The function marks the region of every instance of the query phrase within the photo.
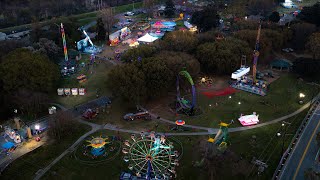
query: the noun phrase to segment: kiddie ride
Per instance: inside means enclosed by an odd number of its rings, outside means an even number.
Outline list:
[[[101,48],[94,45],[89,36],[83,27],[80,27],[79,30],[84,34],[86,38],[81,40],[77,42],[77,49],[82,52],[88,54],[97,54],[102,52],[102,49]]]
[[[151,120],[151,115],[147,112],[149,111],[142,111],[144,112],[133,113],[129,113],[124,116],[123,119],[127,121],[132,121],[136,119],[140,119]]]
[[[256,115],[256,112],[252,112],[254,113],[250,115],[245,115],[241,114],[238,120],[239,120],[240,123],[244,126],[248,126],[255,125],[259,123],[259,118],[258,120],[259,115]]]
[[[214,138],[211,138],[211,136],[208,140],[209,143],[213,143],[217,145],[218,145],[218,149],[222,151],[224,151],[229,144],[230,144],[228,131],[228,127],[231,123],[228,124],[223,122],[220,122],[219,124],[220,128],[218,132]]]

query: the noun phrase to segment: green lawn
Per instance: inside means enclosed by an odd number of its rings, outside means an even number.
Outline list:
[[[50,163],[81,136],[82,135],[90,130],[90,126],[80,124],[78,128],[76,133],[72,134],[72,136],[67,136],[62,140],[58,141],[54,141],[51,143],[44,145],[29,153],[19,158],[7,167],[3,173],[0,177],[0,179],[13,179],[17,180],[32,179],[35,175],[35,174],[39,169],[43,168]]]
[[[216,163],[216,173],[213,175],[214,179],[234,179],[235,175],[239,179],[257,179],[257,169],[255,168],[251,171],[252,167],[251,161],[253,156],[258,157],[261,155],[262,160],[267,162],[269,166],[266,171],[259,179],[271,179],[271,178],[280,158],[281,146],[281,141],[276,138],[267,146],[272,137],[277,133],[281,124],[277,122],[277,124],[246,131],[230,133],[230,138],[231,144],[228,149],[227,154],[235,153],[231,157],[239,158],[242,156],[245,167],[237,167],[247,169],[246,174],[239,173],[236,168],[240,161],[234,161],[230,160],[230,156],[224,154],[220,155],[221,161]],[[122,153],[113,160],[95,165],[90,165],[81,163],[71,154],[66,156],[51,169],[51,172],[56,172],[56,174],[48,173],[45,175],[45,179],[58,179],[62,177],[69,179],[100,179],[107,176],[109,180],[118,179],[121,171],[128,171],[127,164],[124,163]],[[192,162],[198,161],[201,159],[201,155],[198,150],[206,146],[207,136],[175,136],[173,140],[177,140],[181,142],[183,147],[183,154],[182,159],[178,162],[181,164],[177,168],[178,179],[200,179],[210,179],[207,170],[203,167],[193,167]],[[287,146],[296,130],[307,112],[305,112],[286,121],[292,123],[288,129],[285,144]],[[96,133],[92,136],[101,135],[106,136],[119,135],[124,139],[128,139],[130,134],[108,131],[104,130]],[[255,146],[251,141],[253,134],[256,138]],[[249,174],[251,172],[251,176],[247,178]],[[180,148],[177,144],[175,147]],[[266,147],[268,148],[264,151]]]
[[[66,179],[99,179],[108,177],[108,180],[115,180],[119,179],[120,173],[123,171],[128,171],[128,165],[123,160],[123,155],[122,153],[113,160],[101,164],[95,165],[88,165],[81,163],[73,157],[73,153],[66,156],[59,162],[54,166],[52,167],[52,171],[56,172],[56,176],[51,173],[47,173],[44,177],[44,179],[60,179],[62,176]],[[182,151],[176,143],[177,140],[183,144],[183,154],[182,158],[180,162],[181,166],[177,167],[178,179],[207,179],[205,172],[201,168],[197,169],[193,168],[191,164],[192,162],[189,158],[192,156],[197,156],[193,151],[195,148],[190,144],[194,144],[206,138],[204,137],[194,136],[189,139],[186,137],[173,137],[175,138],[170,140],[173,141],[176,149],[181,152]],[[129,139],[129,134],[120,133],[118,134],[116,132],[106,131],[96,133],[96,135],[110,136],[114,135],[120,135],[124,139]]]
[[[282,132],[280,128],[282,123],[275,123],[277,124],[270,125],[263,127],[245,131],[230,133],[230,138],[231,144],[230,149],[239,155],[241,154],[246,160],[251,161],[255,156],[256,158],[260,157],[260,160],[267,163],[269,167],[267,168],[265,172],[262,176],[258,178],[257,173],[257,168],[253,168],[249,179],[264,179],[268,180],[272,177],[275,170],[280,160],[281,153],[282,149],[282,139],[276,136],[276,132]],[[307,112],[306,110],[300,114],[291,118],[285,121],[291,123],[290,125],[286,125],[287,127],[287,132],[285,138],[285,143],[284,150],[288,146],[292,139],[296,131],[300,125],[305,116]],[[252,136],[255,136],[256,142],[254,143]],[[253,166],[249,168],[251,170]]]
[[[306,102],[308,101],[319,92],[320,88],[319,87],[310,85],[303,81],[299,81],[295,75],[291,74],[281,76],[281,78],[271,84],[267,96],[263,97],[242,91],[240,91],[234,94],[230,100],[228,96],[215,97],[211,99],[199,93],[197,99],[198,106],[202,109],[203,113],[201,115],[194,117],[189,117],[182,115],[180,117],[185,119],[187,124],[198,125],[209,127],[218,127],[218,123],[221,121],[228,122],[232,119],[236,122],[231,126],[242,126],[237,120],[241,113],[244,114],[251,114],[255,111],[259,116],[260,122],[266,122],[296,111],[296,110],[302,106],[298,103],[300,92],[305,94],[306,96],[304,100]],[[174,114],[166,113],[162,113],[161,109],[154,112],[156,112],[161,116],[175,121],[176,118]],[[237,104],[241,101],[241,105]],[[218,106],[215,106],[217,102]]]
[[[98,66],[94,66],[93,70],[93,74],[91,74],[91,70],[87,71],[86,67],[82,70],[74,75],[64,80],[61,84],[62,87],[76,88],[82,86],[86,88],[87,92],[87,94],[83,96],[73,96],[63,97],[55,96],[56,98],[56,102],[61,104],[67,107],[71,107],[84,103],[93,99],[96,98],[96,93],[97,89],[100,89],[100,96],[105,95],[110,95],[106,87],[107,74],[110,69],[112,68],[112,64],[107,62],[106,62],[101,63],[96,65]],[[87,81],[81,84],[77,81],[76,77],[81,74],[83,74],[87,75],[88,79]],[[87,59],[86,62],[88,61],[88,57],[82,57],[82,59]]]
[[[99,11],[94,11],[92,12],[84,13],[76,15],[74,15],[68,16],[74,18],[82,25],[84,25],[96,19],[98,12]],[[25,30],[31,28],[32,24],[26,24],[22,25],[16,26],[0,29],[0,32],[4,32],[19,31]],[[130,2],[130,4],[119,6],[114,7],[114,11],[116,14],[121,13],[128,11],[132,11],[133,10],[133,6]],[[50,24],[51,22],[50,20],[40,21],[40,25],[43,26]],[[134,4],[135,9],[141,8],[142,6],[142,2],[138,2]],[[66,17],[59,17],[58,16],[57,21],[59,21],[59,19],[63,19]]]

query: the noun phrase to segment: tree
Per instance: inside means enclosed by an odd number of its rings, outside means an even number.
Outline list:
[[[207,73],[222,74],[230,74],[240,67],[241,59],[241,55],[248,55],[252,52],[247,42],[242,41],[237,39],[231,38],[227,38],[226,40],[218,42],[210,43],[206,43],[198,46],[197,53],[197,57],[201,65],[202,71]]]
[[[137,67],[133,64],[126,64],[112,69],[108,74],[108,85],[110,88],[112,92],[113,96],[120,97],[126,101],[135,104],[135,103],[139,103],[142,99],[142,97],[146,95],[145,80],[145,76],[143,72]]]
[[[271,15],[269,17],[269,21],[275,22],[275,23],[279,22],[280,18],[279,12],[275,11],[273,11]]]
[[[172,75],[172,84],[176,83],[175,82],[174,80],[179,72],[185,68],[190,74],[191,76],[195,77],[200,71],[200,65],[199,61],[192,56],[188,54],[183,52],[167,51],[160,51],[155,57],[165,62],[166,66],[170,69]]]
[[[174,31],[167,34],[162,42],[161,47],[167,50],[179,51],[186,52],[190,52],[195,49],[198,43],[198,41],[194,33],[193,33],[189,31]]]
[[[17,109],[24,115],[28,115],[30,117],[37,118],[35,115],[45,111],[48,107],[49,99],[48,95],[44,93],[33,91],[21,88],[16,91],[13,95],[11,99],[12,105]]]
[[[57,65],[59,61],[59,57],[62,52],[61,51],[61,47],[58,47],[55,43],[54,41],[46,39],[47,38],[41,38],[40,37],[39,42],[33,44],[34,51],[39,51],[41,54],[41,51],[44,55],[48,56],[51,61],[56,63]]]
[[[143,6],[146,11],[148,17],[152,17],[153,14],[154,0],[143,0]]]
[[[34,42],[38,42],[40,38],[41,34],[41,27],[38,20],[35,18],[33,18],[32,23],[31,29],[32,28],[30,35],[31,33],[31,40]]]
[[[102,19],[102,21],[104,25],[105,30],[107,33],[107,40],[109,40],[109,36],[111,33],[113,25],[116,23],[116,20],[114,16],[115,16],[113,12],[112,8],[108,7],[110,8],[106,8],[101,11],[99,15]]]
[[[168,92],[168,91],[171,87],[170,86],[173,75],[169,68],[167,67],[165,62],[161,59],[153,58],[149,58],[143,61],[142,70],[144,72],[145,78],[145,86],[147,90],[147,97],[150,98],[158,97]]]
[[[303,50],[306,46],[307,41],[312,33],[316,32],[316,27],[314,24],[306,23],[302,22],[304,23],[297,23],[292,25],[291,28],[293,31],[293,40],[294,48],[297,50]]]
[[[20,89],[25,89],[33,91],[42,92],[51,92],[55,87],[56,83],[59,78],[59,71],[57,65],[50,61],[47,56],[41,54],[36,52],[34,53],[27,49],[18,49],[11,52],[6,56],[3,59],[0,65],[0,77],[3,83],[3,88],[7,93],[14,92]]]
[[[304,21],[314,24],[318,26],[320,26],[320,2],[318,2],[312,6],[307,6],[302,9],[301,13],[299,13],[298,18]]]
[[[166,0],[165,6],[166,5],[164,12],[164,13],[166,16],[167,17],[173,17],[175,14],[175,6],[172,0]]]
[[[60,140],[66,137],[71,135],[75,132],[76,132],[79,126],[79,124],[75,121],[74,117],[71,112],[67,111],[60,111],[51,117],[51,118],[49,122],[48,135],[53,138],[57,140]]]
[[[264,16],[265,15],[269,13],[272,10],[273,6],[273,0],[249,0],[248,5],[248,13],[251,14],[256,15],[260,14]]]
[[[104,41],[106,38],[106,31],[104,27],[106,26],[104,24],[101,17],[100,16],[97,20],[97,25],[96,29],[97,35],[97,39],[100,40]]]
[[[191,23],[197,25],[197,26],[200,31],[201,32],[210,30],[213,28],[217,27],[220,18],[216,10],[213,6],[209,6],[204,9],[205,10],[198,11],[193,14],[191,19]]]
[[[150,57],[154,54],[156,49],[152,46],[146,45],[140,45],[139,47],[132,49],[130,49],[121,57],[122,61],[127,62],[133,62],[139,60],[141,57],[141,59],[145,58]]]
[[[320,180],[320,176],[319,173],[315,172],[312,168],[308,168],[308,169],[304,171],[304,178],[308,180]]]
[[[320,34],[318,31],[317,33],[313,33],[310,37],[308,42],[306,46],[307,46],[307,50],[308,49],[312,52],[313,56],[313,59],[320,59]]]
[[[297,58],[293,63],[293,71],[295,72],[304,78],[308,78],[313,80],[320,80],[320,76],[318,75],[320,67],[320,63],[319,59],[303,58]]]

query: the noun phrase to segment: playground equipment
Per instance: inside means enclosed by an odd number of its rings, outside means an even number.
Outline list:
[[[90,151],[93,156],[100,156],[105,154],[106,153],[105,150],[105,145],[110,143],[105,140],[108,140],[108,137],[104,138],[103,139],[100,135],[100,137],[93,137],[91,138],[93,139],[86,141],[90,144],[86,146],[89,147],[91,147],[91,151]]]
[[[228,127],[231,123],[228,124],[223,122],[220,122],[219,124],[220,128],[218,132],[215,137],[216,138],[210,138],[209,137],[208,142],[217,144],[221,150],[225,149],[227,146],[228,145],[230,144],[229,139],[228,131]]]
[[[174,151],[173,143],[166,139],[164,135],[157,135],[152,131],[148,137],[142,131],[140,135],[141,136],[131,135],[131,140],[127,140],[123,143],[125,147],[121,150],[124,154],[124,161],[129,164],[128,168],[135,173],[138,178],[143,178],[148,180],[155,179],[171,179],[174,175],[176,176],[175,166],[179,166],[178,159],[179,155],[177,151]]]
[[[256,112],[252,112],[254,113],[250,115],[245,115],[241,114],[238,120],[240,121],[240,122],[243,126],[247,126],[254,125],[259,123],[259,118],[258,120],[259,115],[256,115]]]
[[[187,71],[183,70],[182,72],[181,70],[177,76],[176,83],[177,94],[176,105],[176,112],[184,111],[185,113],[191,115],[194,113],[194,109],[196,104],[196,91],[194,83],[191,76],[190,75]],[[192,100],[191,102],[181,97],[180,88],[180,83],[181,76],[185,77],[187,79],[191,86],[192,92]]]
[[[133,113],[129,113],[124,116],[123,119],[128,121],[132,121],[136,119],[142,119],[149,120],[151,119],[151,115],[147,112],[149,111],[142,111],[144,112]]]
[[[86,38],[81,40],[77,42],[77,49],[82,52],[84,53],[93,54],[101,53],[102,51],[102,49],[98,47],[95,46],[91,40],[89,36],[83,27],[79,28],[79,30],[84,34]],[[90,44],[91,46],[88,45]]]

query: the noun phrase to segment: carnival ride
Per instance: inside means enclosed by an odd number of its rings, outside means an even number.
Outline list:
[[[220,128],[215,137],[213,138],[209,138],[208,141],[210,143],[214,143],[219,146],[217,147],[221,150],[223,150],[230,144],[228,131],[228,127],[231,123],[228,124],[223,122],[220,122],[219,124]]]
[[[261,21],[260,20],[256,41],[255,48],[253,54],[254,59],[253,60],[253,64],[252,73],[253,71],[252,79],[247,76],[251,68],[245,65],[241,65],[241,68],[232,74],[231,77],[232,79],[236,79],[236,83],[231,84],[231,87],[245,91],[256,94],[261,96],[265,96],[267,93],[267,82],[263,80],[258,80],[257,77],[257,64],[259,56],[260,44],[261,25]],[[246,59],[246,56],[243,56],[242,59]]]
[[[91,149],[90,153],[94,156],[99,156],[104,155],[106,151],[105,149],[105,145],[110,143],[108,141],[107,143],[108,137],[104,138],[101,136],[99,137],[92,137],[92,139],[91,140],[87,140],[87,141],[89,144],[88,143],[87,147],[91,147]]]
[[[101,48],[94,45],[89,36],[83,27],[80,27],[79,30],[85,35],[85,39],[83,39],[77,42],[77,49],[82,52],[84,53],[91,54],[97,54],[102,52],[102,49]]]
[[[164,135],[160,136],[155,134],[155,132],[151,132],[147,137],[142,131],[140,135],[141,136],[131,135],[131,139],[124,142],[125,147],[121,150],[124,154],[124,161],[129,164],[128,168],[139,178],[143,178],[148,180],[155,179],[170,179],[176,176],[175,166],[179,166],[178,159],[179,156],[178,151],[174,151],[173,143],[166,139]]]
[[[240,123],[244,126],[246,126],[255,125],[259,123],[259,115],[256,114],[256,112],[252,112],[254,113],[250,115],[245,115],[241,114],[238,120],[239,120]]]
[[[193,115],[194,113],[195,108],[196,104],[196,90],[195,85],[192,78],[188,72],[184,70],[182,72],[181,70],[177,76],[176,83],[177,94],[176,99],[176,112],[183,112],[189,115]],[[190,101],[187,100],[182,97],[181,98],[180,85],[180,80],[182,76],[187,79],[191,86],[192,94],[192,100]]]

